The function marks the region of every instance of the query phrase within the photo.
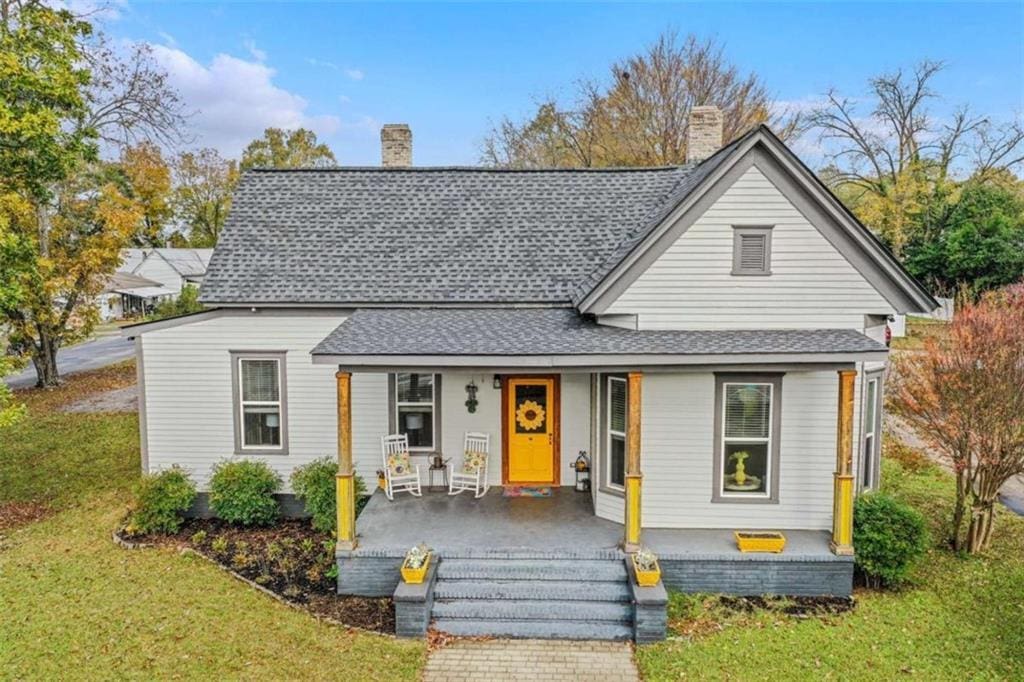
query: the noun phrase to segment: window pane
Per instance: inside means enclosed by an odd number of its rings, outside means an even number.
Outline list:
[[[728,384],[724,387],[726,391],[725,424],[725,438],[767,438],[769,434],[771,386],[763,384]]]
[[[625,454],[626,447],[624,438],[612,435],[610,439],[609,476],[609,483],[613,485],[624,486]]]
[[[728,494],[764,494],[767,490],[768,466],[768,445],[764,443],[737,443],[733,442],[724,444],[723,491]]]
[[[278,379],[278,360],[254,360],[242,359],[240,362],[242,382],[242,401],[260,401],[275,402],[279,400]]]
[[[625,432],[626,428],[626,382],[614,379],[609,379],[609,428],[614,431]]]
[[[547,395],[547,385],[516,385],[515,390],[515,425],[516,433],[547,433],[548,414]]]
[[[875,433],[875,418],[876,402],[877,380],[870,380],[867,385],[867,389],[865,399],[865,433]]]
[[[396,377],[397,391],[397,402],[422,403],[433,403],[433,374],[398,373]]]
[[[264,406],[245,406],[243,410],[243,445],[248,446],[280,446],[280,413],[278,407]]]
[[[399,433],[407,435],[410,447],[424,447],[429,448],[433,447],[433,412],[431,407],[399,407],[397,412]]]
[[[863,486],[869,489],[872,485],[872,471],[874,463],[874,440],[872,435],[867,435],[864,441],[863,464]]]

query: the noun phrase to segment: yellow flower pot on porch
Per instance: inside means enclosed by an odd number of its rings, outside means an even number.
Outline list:
[[[632,554],[631,559],[633,563],[637,584],[642,587],[653,586],[657,585],[660,579],[661,572],[659,563],[655,561],[655,568],[652,570],[642,570],[637,563],[636,554]]]
[[[767,531],[759,531],[749,532],[735,531],[734,534],[739,550],[744,553],[753,552],[781,553],[785,547],[786,539],[783,533]]]
[[[404,560],[400,570],[403,581],[409,584],[421,584],[424,580],[432,558],[432,553],[427,555],[426,559],[421,567],[415,568],[407,566],[408,559]]]

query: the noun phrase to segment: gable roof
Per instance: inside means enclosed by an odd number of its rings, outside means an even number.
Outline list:
[[[150,255],[155,254],[163,258],[181,277],[202,276],[206,271],[214,250],[210,248],[153,248]]]
[[[208,304],[506,304],[571,305],[573,288],[635,231],[642,228],[693,171],[693,166],[632,169],[572,170],[503,170],[472,168],[347,168],[316,170],[254,170],[244,174],[202,287],[201,301]]]

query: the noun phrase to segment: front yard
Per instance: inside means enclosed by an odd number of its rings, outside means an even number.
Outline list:
[[[6,678],[31,679],[122,677],[417,679],[425,660],[425,645],[354,631],[320,622],[252,590],[205,561],[166,549],[124,550],[111,543],[110,533],[122,516],[138,469],[137,421],[133,414],[67,414],[53,411],[62,403],[131,381],[130,365],[74,378],[58,393],[28,394],[30,418],[0,439],[0,509],[32,509],[48,517],[0,532],[0,666]],[[1024,673],[1024,519],[1001,514],[990,557],[964,560],[936,547],[915,572],[913,583],[900,593],[858,593],[856,608],[846,613],[803,616],[786,613],[786,604],[756,605],[707,597],[673,596],[670,617],[675,640],[638,649],[636,659],[646,679],[709,678],[751,679],[798,678],[888,679],[909,674],[928,679],[1021,679]],[[885,468],[885,486],[922,510],[937,527],[946,518],[951,488],[946,476],[930,466],[915,474],[891,463]]]

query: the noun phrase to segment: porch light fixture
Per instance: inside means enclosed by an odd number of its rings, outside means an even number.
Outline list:
[[[492,385],[494,389],[501,390],[501,376],[498,374],[493,375]]]
[[[475,413],[478,403],[476,396],[478,389],[474,381],[471,380],[470,383],[465,386],[467,397],[465,404],[469,413]]]

